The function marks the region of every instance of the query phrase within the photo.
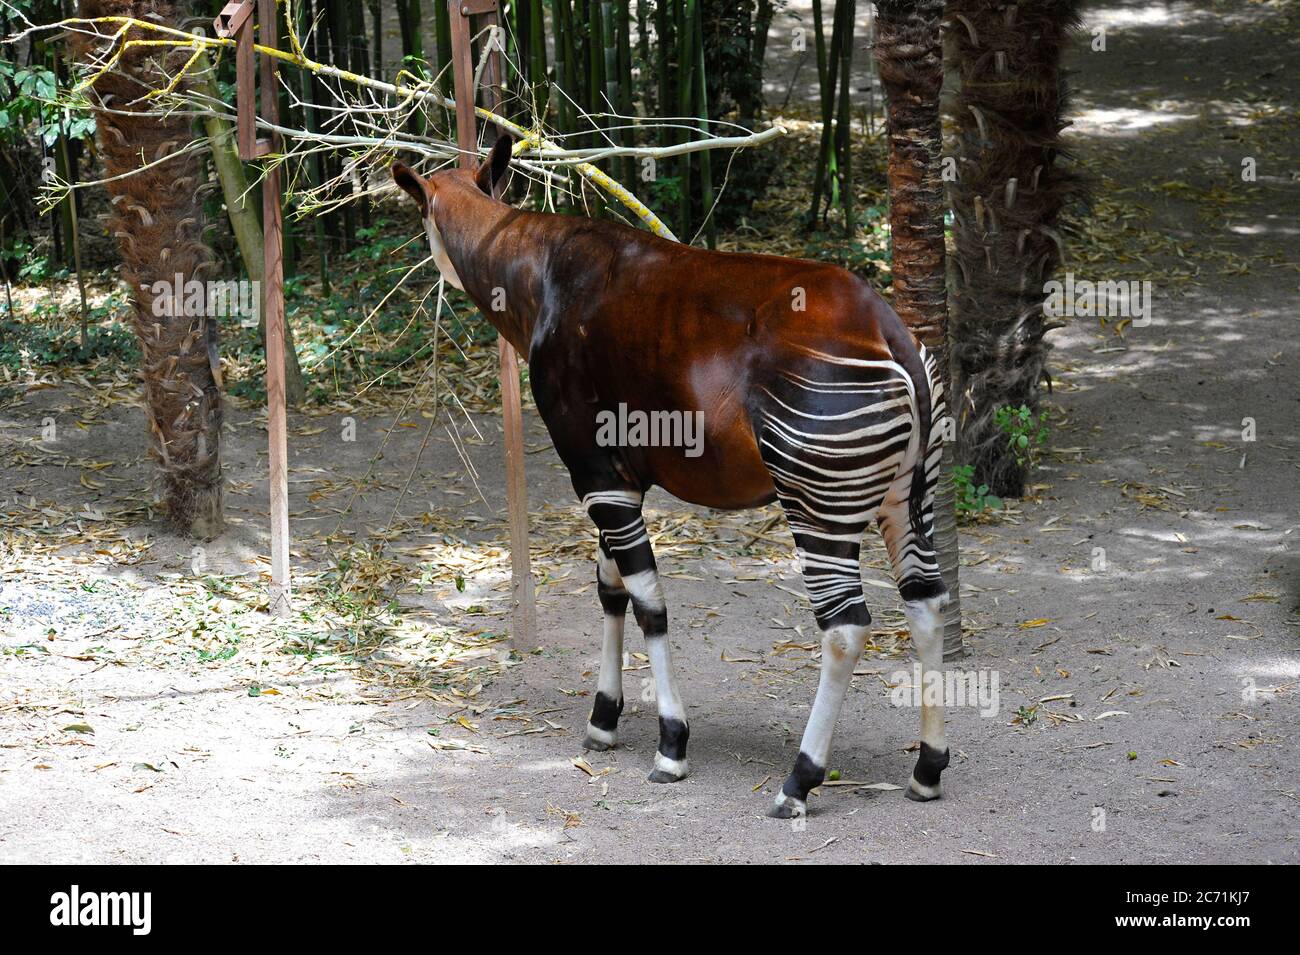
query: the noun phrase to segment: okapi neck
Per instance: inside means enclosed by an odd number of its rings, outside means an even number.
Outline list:
[[[450,261],[466,292],[496,329],[526,359],[528,355],[533,326],[542,295],[545,250],[529,220],[535,217],[482,193],[472,182],[452,182],[440,188],[434,205],[434,220]]]

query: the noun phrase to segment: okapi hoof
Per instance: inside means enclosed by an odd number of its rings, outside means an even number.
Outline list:
[[[922,741],[917,763],[905,794],[908,799],[920,802],[930,801],[941,798],[942,794],[940,776],[949,763],[949,753],[947,749],[940,751]]]
[[[605,751],[613,749],[616,745],[616,735],[613,731],[602,730],[588,723],[586,735],[582,743],[583,749],[595,751]]]
[[[789,796],[782,792],[778,794],[773,804],[766,813],[769,818],[788,819],[806,816],[807,810],[805,801]]]
[[[683,779],[688,775],[689,769],[687,760],[671,760],[656,752],[655,767],[648,777],[648,781],[654,783],[674,783]]]
[[[942,798],[941,786],[937,785],[930,787],[921,786],[913,779],[905,791],[905,797],[910,800],[918,802],[924,802],[936,800]]]

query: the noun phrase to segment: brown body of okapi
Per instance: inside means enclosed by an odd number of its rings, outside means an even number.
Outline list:
[[[629,602],[647,640],[659,707],[660,741],[650,779],[663,783],[685,777],[688,725],[672,669],[664,600],[641,514],[642,496],[653,484],[690,503],[716,508],[750,508],[780,499],[793,531],[823,640],[822,677],[798,759],[771,812],[786,817],[803,813],[808,792],[823,780],[834,723],[871,621],[862,597],[858,560],[861,534],[873,522],[880,523],[924,671],[941,669],[939,610],[947,599],[931,544],[931,505],[940,449],[936,420],[946,412],[930,359],[888,305],[862,280],[834,266],[778,257],[703,251],[611,222],[517,210],[491,196],[509,163],[511,142],[503,136],[477,174],[451,169],[424,179],[399,163],[393,177],[419,203],[436,262],[446,280],[463,289],[529,364],[533,396],[577,492],[601,533],[597,570],[605,627],[600,679],[585,746],[612,747],[622,706],[621,671],[624,615]],[[696,457],[679,447],[611,445],[601,440],[598,421],[623,409],[627,412],[699,414],[704,436]],[[920,800],[935,798],[948,756],[940,706],[922,706],[922,749],[907,795]]]

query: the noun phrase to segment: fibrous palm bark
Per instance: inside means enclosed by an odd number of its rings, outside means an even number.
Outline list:
[[[947,379],[947,310],[944,225],[945,207],[942,183],[942,140],[939,99],[944,77],[940,28],[944,5],[942,0],[878,0],[874,51],[887,101],[888,169],[892,245],[893,307],[921,342],[935,354],[942,375]],[[943,576],[951,595],[944,622],[944,657],[949,660],[963,652],[958,574],[958,548],[953,487],[951,442],[946,442],[935,504],[935,543]]]
[[[93,88],[99,144],[108,177],[119,177],[106,184],[113,200],[109,228],[120,244],[123,277],[132,292],[135,328],[142,354],[142,373],[153,451],[161,466],[163,499],[168,516],[176,530],[207,539],[222,530],[223,479],[219,453],[222,416],[216,318],[207,316],[206,282],[215,262],[202,237],[202,167],[195,153],[180,153],[193,139],[189,116],[131,115],[157,109],[157,101],[141,99],[151,90],[164,87],[180,68],[191,52],[154,47],[128,50],[112,70],[96,78]],[[80,0],[81,17],[127,16],[179,27],[181,10],[164,0]],[[97,41],[80,34],[83,51]],[[98,27],[106,33],[116,29],[115,24]],[[131,38],[143,38],[142,31],[132,30]]]
[[[1024,490],[1025,470],[994,417],[1002,407],[1036,406],[1042,383],[1047,382],[1045,333],[1055,326],[1043,315],[1044,285],[1062,261],[1062,243],[1056,224],[1064,203],[1078,189],[1078,177],[1059,165],[1065,91],[1060,64],[1063,46],[1078,22],[1079,0],[1037,0],[1015,4],[1002,0],[949,0],[949,64],[960,76],[960,90],[954,101],[957,167],[951,189],[956,253],[952,329],[953,412],[958,419],[958,459],[975,467],[975,480],[1001,496],[1019,496]]]

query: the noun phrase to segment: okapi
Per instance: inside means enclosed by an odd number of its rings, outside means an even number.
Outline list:
[[[394,180],[417,201],[436,264],[446,281],[465,292],[528,362],[535,402],[585,509],[598,529],[597,585],[604,616],[602,660],[584,747],[600,751],[614,746],[621,711],[624,620],[629,601],[645,637],[657,693],[659,740],[650,782],[674,782],[686,777],[689,722],[673,670],[664,597],[642,514],[643,495],[655,484],[688,503],[719,509],[748,509],[779,500],[793,533],[823,644],[819,685],[796,762],[769,814],[783,818],[804,814],[808,793],[824,781],[833,729],[872,620],[863,598],[859,560],[861,535],[876,520],[885,541],[923,673],[942,670],[941,608],[949,601],[932,543],[934,490],[941,453],[940,419],[946,413],[934,362],[890,307],[862,280],[840,267],[774,256],[700,251],[615,222],[523,211],[493,197],[510,163],[512,140],[503,134],[477,172],[451,168],[424,178],[399,162],[391,167]],[[704,444],[689,458],[680,447],[612,446],[598,438],[597,420],[622,406],[650,415],[663,409],[703,414]],[[921,801],[940,797],[940,774],[949,762],[942,707],[922,700],[920,753],[906,796]]]

